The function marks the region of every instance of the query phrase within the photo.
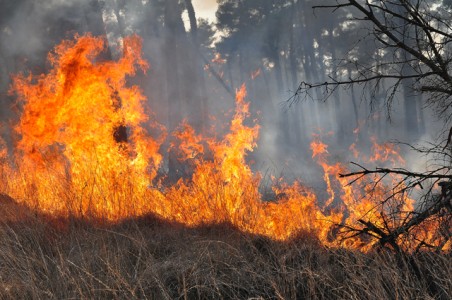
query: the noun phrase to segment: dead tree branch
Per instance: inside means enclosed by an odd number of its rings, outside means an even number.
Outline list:
[[[389,107],[396,92],[402,86],[400,82],[414,79],[416,85],[411,87],[415,91],[429,95],[427,102],[435,108],[439,116],[448,119],[450,115],[449,111],[452,107],[452,85],[451,66],[452,58],[449,52],[452,36],[451,16],[446,9],[432,9],[429,1],[419,0],[414,4],[411,0],[377,1],[355,0],[345,0],[313,6],[313,9],[346,10],[353,15],[347,22],[362,23],[361,27],[368,28],[368,34],[356,45],[356,49],[367,42],[376,43],[375,53],[394,53],[386,59],[363,62],[357,61],[353,54],[343,59],[341,63],[337,65],[338,69],[353,70],[351,78],[343,78],[330,75],[327,81],[314,83],[302,81],[288,102],[293,103],[311,97],[310,91],[314,89],[324,89],[325,100],[340,87],[346,88],[354,85],[377,86],[383,80],[392,84],[388,91],[386,98]]]
[[[349,0],[326,0],[321,4],[314,6],[314,10],[346,11],[347,18],[342,25],[346,28],[363,28],[367,31],[346,55],[342,60],[336,61],[331,76],[327,76],[326,81],[312,82],[302,81],[293,95],[288,101],[291,103],[312,97],[312,90],[321,90],[324,101],[340,88],[349,88],[359,84],[365,89],[370,88],[370,102],[381,95],[379,88],[383,82],[385,86],[385,104],[390,112],[393,99],[399,90],[408,88],[424,96],[424,103],[434,108],[439,118],[450,128],[452,117],[452,24],[451,7],[444,2],[436,2],[438,6],[433,7],[431,2],[426,0],[393,0],[389,1]],[[378,220],[365,218],[372,215],[370,211],[359,219],[355,224],[341,224],[347,238],[362,235],[378,240],[378,244],[382,246],[388,245],[398,252],[403,250],[402,240],[416,241],[418,250],[425,247],[440,250],[450,243],[452,223],[452,156],[450,148],[452,128],[447,137],[430,148],[418,152],[441,157],[439,166],[424,172],[413,172],[400,168],[380,168],[370,169],[353,162],[360,170],[338,175],[343,178],[351,178],[349,185],[365,181],[368,176],[377,176],[371,181],[374,191],[389,177],[398,178],[386,195],[376,194],[369,197],[381,197],[370,210],[379,214]],[[424,192],[414,208],[403,211],[404,200],[417,187],[421,187]],[[370,52],[365,57],[355,54],[362,52],[360,47]],[[437,183],[441,188],[441,194],[437,195],[434,187]],[[414,232],[433,231],[422,237]],[[369,42],[376,46],[374,49],[365,46]],[[430,228],[430,223],[435,223],[434,227]]]

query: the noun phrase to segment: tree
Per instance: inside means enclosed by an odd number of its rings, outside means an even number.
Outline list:
[[[309,154],[309,144],[305,141],[311,138],[312,128],[336,129],[342,126],[338,133],[336,143],[342,143],[355,137],[349,133],[358,126],[358,121],[364,119],[359,114],[364,113],[355,102],[349,103],[346,98],[337,96],[333,103],[312,103],[302,106],[294,106],[289,109],[276,100],[285,97],[296,89],[301,78],[310,82],[315,81],[324,82],[328,71],[332,71],[328,61],[335,57],[341,57],[346,54],[351,40],[357,35],[351,28],[343,29],[340,25],[347,16],[347,12],[337,13],[327,18],[316,18],[311,9],[318,1],[310,0],[261,1],[255,0],[239,1],[223,0],[219,3],[217,14],[217,27],[221,33],[221,39],[216,45],[219,52],[225,60],[225,76],[233,87],[246,82],[253,108],[262,113],[262,125],[272,129],[262,131],[262,139],[266,141],[266,145],[273,143],[278,144],[278,149],[272,149],[276,158],[282,162],[274,165],[280,165],[293,158],[299,161],[302,154],[305,162],[312,160]],[[349,117],[350,111],[354,112],[355,121],[345,124],[339,120]],[[260,76],[250,81],[247,75],[260,70]],[[331,118],[324,118],[323,114],[327,111]]]
[[[314,6],[313,8],[349,9],[354,18],[348,22],[362,23],[366,26],[370,26],[367,36],[363,37],[361,44],[368,41],[375,45],[375,52],[386,57],[380,61],[374,60],[369,63],[363,63],[359,60],[346,58],[339,63],[338,68],[344,69],[351,65],[353,70],[352,76],[345,78],[314,84],[305,82],[301,82],[295,95],[295,99],[308,94],[313,88],[324,87],[329,97],[339,86],[348,86],[356,84],[363,84],[377,89],[379,83],[384,80],[393,82],[387,93],[386,102],[390,107],[395,95],[404,81],[412,81],[411,89],[416,92],[427,94],[428,103],[435,108],[440,118],[445,118],[447,122],[450,117],[450,109],[452,90],[452,81],[450,73],[450,43],[452,36],[451,27],[445,18],[450,12],[446,7],[441,5],[442,1],[404,0],[382,1],[361,1],[351,0],[337,4]]]
[[[363,85],[371,90],[369,101],[376,101],[382,85],[388,86],[384,94],[385,104],[389,111],[398,92],[403,90],[406,95],[413,94],[418,97],[404,97],[406,111],[412,114],[409,126],[417,125],[417,100],[421,96],[425,104],[433,108],[438,118],[443,121],[446,129],[450,124],[452,116],[452,56],[451,51],[452,33],[451,20],[452,22],[451,8],[446,1],[402,0],[345,0],[341,1],[328,1],[312,8],[317,9],[330,9],[334,12],[344,10],[352,16],[341,26],[359,26],[366,29],[366,33],[357,42],[357,47],[368,44],[375,46],[370,60],[364,60],[360,57],[349,55],[335,62],[336,73],[330,75],[328,81],[319,83],[301,82],[291,101],[297,101],[306,97],[310,97],[315,89],[322,89],[324,98],[328,98],[341,87],[349,88],[358,85]],[[386,175],[395,175],[401,178],[395,185],[389,198],[380,200],[381,216],[391,217],[384,207],[391,201],[396,201],[419,186],[426,191],[414,209],[403,215],[397,226],[389,226],[387,222],[380,224],[362,218],[356,226],[347,225],[348,233],[366,235],[379,240],[381,245],[389,245],[397,251],[401,251],[399,241],[427,222],[437,222],[428,239],[420,241],[419,248],[433,248],[437,250],[449,247],[452,234],[452,158],[451,149],[452,129],[445,131],[441,140],[426,148],[414,148],[422,153],[434,155],[442,159],[436,162],[436,167],[421,173],[400,169],[378,168],[374,170],[355,164],[360,170],[340,176],[353,178],[353,183],[369,175],[377,175],[376,186]],[[441,193],[433,193],[436,182],[441,187]]]
[[[203,66],[200,59],[202,55],[198,35],[198,22],[194,8],[191,0],[185,0],[185,7],[188,14],[190,26],[191,46],[186,50],[186,55],[193,64],[187,65],[187,73],[192,74],[190,83],[186,90],[188,94],[188,107],[190,108],[189,121],[195,129],[202,132],[206,130],[208,118],[207,107],[206,83],[205,82]]]

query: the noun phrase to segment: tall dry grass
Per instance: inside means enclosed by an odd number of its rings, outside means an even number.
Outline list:
[[[241,299],[452,299],[452,264],[450,254],[424,253],[400,258],[389,252],[363,254],[342,249],[326,249],[308,235],[302,236],[291,242],[281,243],[260,237],[246,235],[227,225],[220,225],[191,229],[161,221],[151,217],[127,221],[114,225],[98,225],[80,220],[74,220],[64,223],[43,221],[42,217],[29,215],[27,220],[6,220],[0,226],[0,299]]]

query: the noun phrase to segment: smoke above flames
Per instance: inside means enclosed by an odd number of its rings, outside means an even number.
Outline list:
[[[311,144],[312,157],[322,170],[328,198],[322,202],[314,192],[297,181],[289,185],[281,178],[272,179],[271,194],[261,192],[262,175],[251,170],[245,157],[256,148],[260,125],[250,123],[250,104],[246,99],[246,89],[244,85],[236,91],[235,108],[224,136],[207,136],[197,133],[188,123],[182,123],[173,134],[177,141],[170,146],[170,161],[179,163],[166,174],[161,174],[163,144],[167,131],[145,113],[146,99],[138,86],[129,84],[126,78],[135,76],[138,70],[146,71],[148,66],[141,54],[142,43],[138,36],[126,37],[123,41],[123,54],[117,61],[98,59],[107,48],[105,39],[85,35],[60,43],[49,56],[50,71],[45,74],[34,76],[17,75],[13,79],[12,90],[23,108],[19,121],[14,128],[18,141],[11,157],[3,150],[1,175],[9,179],[1,184],[1,192],[9,195],[28,206],[51,215],[84,217],[115,221],[150,213],[190,226],[227,222],[246,232],[270,237],[279,240],[287,240],[301,233],[313,234],[326,246],[338,245],[366,250],[374,244],[357,237],[351,238],[344,244],[336,224],[353,224],[364,218],[374,223],[389,222],[384,213],[391,214],[394,227],[399,226],[404,214],[412,209],[413,200],[403,194],[387,202],[385,210],[376,209],[380,199],[393,191],[382,187],[370,194],[368,190],[374,187],[373,183],[362,180],[355,189],[338,175],[346,170],[342,164],[329,164],[328,146],[321,141],[318,135]],[[374,140],[371,160],[403,163],[394,145],[378,145]],[[416,241],[428,239],[426,231],[414,233],[420,238],[400,242],[402,247],[410,249],[416,246]],[[128,128],[126,138],[119,139],[116,134],[121,127]],[[151,136],[151,128],[160,128],[160,136]],[[391,207],[407,207],[395,213]],[[171,172],[180,174],[175,181]],[[394,219],[394,213],[403,214]]]
[[[289,107],[283,103],[291,93],[280,89],[273,79],[275,62],[265,61],[245,74],[226,68],[228,59],[215,53],[195,68],[190,63],[191,57],[181,57],[178,49],[190,46],[186,34],[169,39],[167,29],[184,25],[163,23],[164,27],[158,28],[160,15],[154,10],[141,10],[140,1],[128,1],[126,9],[117,11],[116,1],[22,1],[10,2],[8,7],[11,13],[2,18],[1,29],[2,88],[2,97],[8,108],[2,111],[3,137],[10,149],[9,153],[3,147],[1,174],[9,179],[0,190],[33,208],[51,214],[95,217],[113,220],[153,213],[164,218],[192,226],[208,223],[228,222],[244,231],[285,240],[301,232],[313,233],[326,245],[339,245],[337,223],[354,223],[363,216],[377,225],[381,217],[375,209],[376,200],[390,192],[383,188],[371,197],[366,194],[373,182],[363,181],[353,189],[338,175],[346,170],[344,163],[351,161],[383,165],[423,167],[425,163],[396,146],[383,143],[390,138],[408,141],[434,138],[420,133],[414,137],[406,130],[402,113],[395,113],[391,124],[380,110],[371,114],[367,104],[344,100],[354,98],[365,90],[343,91],[328,102],[305,102]],[[387,213],[395,205],[411,208],[415,202],[407,195],[388,204]],[[370,248],[372,244],[357,237],[346,242],[349,248]],[[395,111],[403,111],[403,105],[395,103]],[[407,241],[400,241],[407,248],[416,246]],[[264,51],[251,44],[249,51]],[[205,88],[201,90],[200,77],[205,79]],[[417,232],[421,241],[428,232]],[[356,115],[363,116],[356,123]]]

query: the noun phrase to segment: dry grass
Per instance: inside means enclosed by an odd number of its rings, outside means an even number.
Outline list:
[[[176,224],[170,224],[151,217],[106,226],[75,220],[58,227],[55,222],[43,222],[41,217],[29,216],[27,221],[10,220],[0,225],[0,299],[131,299],[135,298],[146,299],[436,299],[452,299],[452,264],[450,255],[426,253],[401,259],[390,253],[379,253],[365,254],[343,250],[325,249],[309,236],[303,236],[289,243],[279,243],[260,237],[245,235],[227,225],[208,226],[195,229],[188,229]]]

